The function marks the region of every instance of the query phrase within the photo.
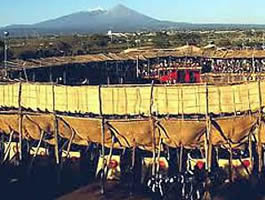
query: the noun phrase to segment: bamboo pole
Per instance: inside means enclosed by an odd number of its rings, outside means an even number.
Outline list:
[[[36,151],[35,151],[32,159],[29,166],[28,170],[28,174],[30,174],[31,169],[33,165],[33,163],[35,159],[38,154],[40,147],[44,137],[45,133],[44,131],[41,131],[40,139],[38,143]]]
[[[37,148],[33,156],[35,158],[36,157],[38,153],[42,142],[44,137],[45,132],[43,131],[41,131],[41,134],[39,142],[37,146]]]
[[[132,160],[130,170],[130,172],[132,172],[131,186],[130,195],[130,197],[133,193],[135,186],[135,170],[136,154],[136,142],[134,138],[133,143],[133,145],[131,158]]]
[[[55,90],[55,86],[56,85],[52,84],[52,89],[53,105],[53,109],[54,125],[54,131],[55,137],[54,135],[55,141],[55,147],[54,145],[55,151],[55,159],[57,166],[60,162],[59,155],[59,151],[58,136],[59,132],[58,127],[58,121],[56,111],[56,106],[55,108],[56,103]]]
[[[232,147],[230,141],[229,142],[229,179],[230,183],[233,182],[232,171],[232,166],[233,168],[232,164],[233,156],[232,151]]]
[[[153,115],[152,108],[154,103],[153,96],[154,84],[153,80],[151,86],[151,90],[150,107],[150,118],[151,128],[152,126],[151,130],[152,136],[151,135],[152,139],[152,148],[153,152],[152,161],[152,176],[156,175],[156,142],[155,133],[156,129],[155,124],[155,117]]]
[[[101,84],[99,87],[99,102],[100,116],[102,120],[101,121],[101,153],[102,167],[101,172],[102,170],[101,177],[101,191],[100,191],[103,196],[105,193],[105,170],[106,166],[105,155],[105,119],[103,113],[102,103],[101,88]]]
[[[112,139],[111,146],[108,157],[107,162],[106,171],[105,175],[106,173],[106,176],[108,176],[109,170],[109,165],[112,159],[113,154],[113,150],[115,141],[115,137],[116,136],[112,135]]]
[[[252,133],[250,133],[248,139],[248,146],[249,150],[250,164],[252,170],[253,168],[253,156],[252,141]]]
[[[261,173],[263,165],[262,154],[262,149],[261,136],[262,114],[262,100],[261,91],[260,78],[258,82],[259,94],[259,103],[260,109],[259,109],[258,126],[258,145],[257,149],[258,153],[258,172]]]
[[[233,99],[233,103],[234,115],[236,118],[237,114],[236,106],[235,95],[235,90],[233,86],[232,87],[232,91]]]
[[[71,146],[73,142],[73,140],[75,136],[76,133],[75,132],[71,126],[69,126],[71,130],[71,136],[67,146],[66,154],[65,159],[67,159],[70,154]],[[63,157],[61,157],[60,168],[61,171],[63,168]],[[64,144],[62,147],[63,150],[64,146]]]
[[[183,149],[184,151],[183,145],[181,145],[179,155],[179,170],[180,174],[182,171],[182,166],[183,162],[182,164],[183,156]]]
[[[3,164],[6,160],[7,159],[10,152],[10,149],[13,136],[14,132],[15,131],[11,131],[9,139],[7,148],[6,149],[4,152],[4,157],[2,163]]]
[[[210,136],[211,122],[210,116],[209,118],[208,116],[207,125],[207,139],[208,149],[207,158],[208,156],[207,161],[207,169],[209,173],[211,171],[212,161],[212,144]]]
[[[75,131],[71,128],[73,127],[70,127],[72,135],[71,133],[71,137],[67,147],[66,158],[69,156],[71,148],[72,143],[75,136]]]
[[[147,62],[148,60],[148,65],[147,63],[148,67],[148,77],[150,80],[150,59],[148,58]]]
[[[137,56],[136,65],[136,77],[138,80],[139,76],[139,55]]]
[[[209,114],[209,96],[208,85],[207,82],[205,86],[206,90],[206,98],[205,111],[206,125],[205,142],[205,151],[206,169],[209,173],[211,170],[211,163],[212,149],[212,145],[210,136],[211,120]]]
[[[156,173],[158,173],[160,169],[159,160],[160,162],[161,151],[162,139],[160,136],[159,140],[158,151],[158,155],[156,159],[157,166],[156,171]]]
[[[18,99],[19,113],[19,159],[21,162],[23,158],[22,157],[22,143],[23,135],[22,137],[23,131],[23,118],[22,107],[21,103],[22,89],[22,82],[20,82],[19,85],[19,95]]]
[[[152,147],[153,151],[152,162],[152,174],[153,176],[156,175],[156,145],[155,130],[156,132],[155,127],[155,120],[152,116],[151,120],[152,128],[151,132],[152,130]]]
[[[183,93],[183,89],[181,85],[181,104],[182,116],[182,120],[184,120],[184,106]]]
[[[105,122],[104,118],[102,118],[101,129],[101,152],[102,166],[101,183],[101,194],[103,195],[105,192],[105,170],[106,166],[105,155]]]
[[[182,144],[180,148],[179,159],[179,172],[182,172],[183,168],[182,170],[183,167],[182,164],[183,166],[183,154],[184,148]],[[184,120],[184,100],[183,100],[184,98],[183,93],[183,89],[181,85],[181,108],[182,112],[181,114],[183,122]]]

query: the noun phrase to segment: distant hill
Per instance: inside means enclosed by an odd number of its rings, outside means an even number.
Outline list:
[[[109,30],[116,32],[131,32],[147,30],[150,31],[154,31],[164,29],[207,29],[212,28],[216,29],[243,28],[265,28],[265,25],[239,25],[231,24],[233,25],[225,24],[203,24],[179,23],[167,21],[163,21],[152,18],[119,4],[113,8],[109,10],[98,9],[89,11],[85,11],[79,12],[53,19],[34,24],[28,25],[12,25],[2,28],[2,30],[8,30],[12,35],[19,36],[29,35],[46,34],[61,34],[84,33],[105,33]]]

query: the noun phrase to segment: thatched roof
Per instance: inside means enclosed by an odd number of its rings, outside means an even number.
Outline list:
[[[261,50],[218,50],[202,49],[192,45],[185,45],[185,46],[173,49],[167,49],[137,50],[128,51],[120,53],[99,54],[89,55],[70,56],[62,57],[55,57],[36,59],[30,59],[26,61],[20,60],[12,60],[12,68],[15,70],[21,69],[22,67],[27,68],[54,67],[52,66],[62,66],[75,63],[80,64],[85,64],[94,62],[117,61],[123,61],[136,60],[138,59],[143,61],[154,58],[161,57],[167,57],[171,56],[174,57],[193,56],[197,57],[218,58],[222,59],[239,58],[265,58],[265,51]]]

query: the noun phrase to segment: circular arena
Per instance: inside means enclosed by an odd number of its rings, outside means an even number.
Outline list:
[[[67,62],[38,67],[37,61],[30,61],[36,65],[28,67],[11,67],[7,70],[8,80],[0,84],[0,104],[1,160],[3,173],[8,172],[8,166],[12,166],[23,171],[23,176],[29,176],[35,173],[41,162],[55,167],[51,175],[54,179],[53,183],[64,181],[66,166],[79,173],[78,184],[85,183],[90,179],[99,181],[101,194],[106,193],[106,188],[110,181],[120,182],[133,194],[141,184],[149,197],[156,199],[209,199],[209,195],[213,195],[216,187],[237,180],[248,180],[255,175],[259,177],[263,175],[265,134],[264,113],[265,100],[264,59],[262,52],[221,52],[217,52],[209,54],[193,47],[187,47],[178,51],[178,56],[169,51],[159,58],[157,53],[148,58],[146,53],[131,55],[129,60],[118,60],[122,56],[107,60],[107,55],[99,61],[82,60],[83,63]]]

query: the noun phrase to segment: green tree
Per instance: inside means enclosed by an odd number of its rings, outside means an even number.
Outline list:
[[[153,39],[153,43],[156,48],[168,48],[170,46],[169,37],[164,33],[160,32],[159,31]]]
[[[228,39],[221,39],[216,41],[216,45],[220,47],[230,47],[232,44],[230,40]]]
[[[107,46],[109,39],[109,37],[107,36],[102,35],[98,34],[93,34],[95,35],[92,35],[90,39],[92,44],[97,45],[95,46],[103,47]]]

